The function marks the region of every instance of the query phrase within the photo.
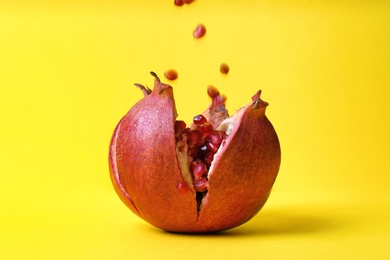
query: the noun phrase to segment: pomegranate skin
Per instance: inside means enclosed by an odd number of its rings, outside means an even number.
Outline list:
[[[252,102],[240,110],[233,128],[225,142],[218,151],[209,171],[209,185],[207,194],[204,198],[201,207],[197,203],[195,190],[187,175],[185,167],[180,160],[176,146],[174,124],[177,117],[172,87],[162,83],[155,75],[155,85],[153,91],[140,86],[145,96],[131,108],[127,114],[120,120],[113,134],[110,145],[109,160],[110,176],[116,192],[125,205],[129,207],[135,214],[156,227],[172,232],[193,233],[212,232],[224,230],[239,226],[252,218],[263,206],[267,200],[278,173],[281,158],[280,147],[277,135],[272,125],[265,115],[265,109],[268,104],[260,99],[260,92],[252,98]],[[203,113],[208,119],[212,113],[212,105]]]

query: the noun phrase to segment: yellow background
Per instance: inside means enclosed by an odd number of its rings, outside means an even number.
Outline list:
[[[351,0],[239,1],[198,0],[190,5],[175,7],[172,0],[148,1],[13,1],[1,0],[0,8],[0,259],[389,259],[390,205],[389,201],[390,109],[390,5],[388,1]],[[163,72],[170,68],[178,69],[179,79],[173,82],[179,117],[188,121],[208,105],[206,86],[212,83],[228,96],[228,107],[231,112],[246,104],[258,89],[263,89],[262,98],[270,103],[266,113],[278,132],[282,149],[282,165],[271,197],[261,212],[247,224],[229,231],[211,235],[180,235],[163,232],[140,220],[125,207],[114,192],[108,174],[107,156],[110,137],[117,122],[143,94],[131,84],[136,82],[152,86],[151,69],[163,77]],[[208,31],[204,39],[192,39],[192,31],[199,22],[205,23]],[[227,62],[232,69],[228,75],[219,74],[220,62]]]

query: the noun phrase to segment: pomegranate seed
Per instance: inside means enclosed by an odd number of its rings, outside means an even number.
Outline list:
[[[183,6],[184,5],[184,1],[182,0],[174,0],[174,4],[177,6]]]
[[[193,2],[195,0],[184,0],[182,1],[186,4],[189,4]]]
[[[201,125],[207,122],[207,120],[204,116],[200,114],[201,115],[196,115],[193,119],[194,124],[199,125]]]
[[[178,78],[178,74],[176,70],[172,69],[169,70],[164,73],[164,76],[169,80],[174,80]]]
[[[207,89],[207,90],[209,97],[213,98],[219,95],[220,95],[220,94],[217,88],[212,85],[209,85]]]
[[[220,144],[222,141],[222,139],[219,133],[215,131],[209,134],[211,135],[208,136],[208,140],[212,143],[216,145]]]
[[[210,152],[206,154],[203,161],[207,166],[210,166],[212,161],[213,161],[214,153]]]
[[[197,146],[193,145],[190,145],[188,148],[188,152],[187,152],[189,156],[191,156],[193,158],[197,158],[198,156],[198,150]]]
[[[204,129],[203,125],[196,125],[196,129],[201,133],[205,132],[204,131],[203,127]]]
[[[201,126],[201,130],[200,130],[203,134],[207,133],[211,133],[214,129],[213,125],[211,124],[213,123],[207,122],[205,123]]]
[[[197,141],[196,145],[197,147],[201,147],[205,145],[205,139],[201,138],[200,137]]]
[[[188,185],[184,182],[179,182],[177,186],[177,188],[180,194],[185,195],[188,191],[189,189]]]
[[[220,72],[224,74],[228,74],[229,70],[230,70],[229,66],[225,63],[222,63],[220,66]]]
[[[177,134],[181,134],[185,128],[186,126],[185,122],[181,120],[177,120],[176,122],[175,120],[175,133]]]
[[[207,169],[206,165],[202,162],[199,160],[195,160],[197,161],[193,161],[191,165],[191,170],[193,174],[195,180],[197,180],[201,179],[202,175],[206,173]]]
[[[208,188],[208,180],[204,177],[203,177],[199,180],[195,180],[194,183],[195,190],[199,192],[205,192]]]
[[[193,32],[193,37],[197,39],[200,38],[202,38],[206,33],[206,27],[202,24],[198,24],[194,31]]]
[[[210,142],[205,144],[207,145],[206,146],[210,152],[214,154],[215,153],[216,153],[219,147],[219,146]]]
[[[187,135],[187,144],[196,145],[198,141],[199,138],[200,140],[200,132],[196,130],[191,130]]]
[[[186,127],[183,131],[183,134],[189,135],[188,134],[191,130],[191,129],[187,127],[187,129]]]

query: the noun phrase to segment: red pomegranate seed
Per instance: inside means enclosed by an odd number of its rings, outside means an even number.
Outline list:
[[[186,127],[186,125],[184,121],[180,120],[176,120],[175,123],[175,134],[181,134]]]
[[[214,153],[210,152],[206,154],[203,161],[207,166],[210,166],[214,156]]]
[[[184,182],[179,182],[177,186],[177,188],[179,192],[179,193],[183,195],[187,193],[189,189],[188,185]]]
[[[164,73],[164,76],[169,80],[176,80],[178,78],[178,74],[176,70],[172,69],[169,70]]]
[[[216,97],[216,96],[220,95],[220,94],[217,88],[212,85],[209,85],[207,89],[208,95],[212,98]]]
[[[207,122],[207,120],[204,116],[200,114],[201,115],[196,115],[193,119],[194,124],[199,125],[201,125]]]
[[[206,146],[210,152],[214,154],[215,153],[216,153],[219,147],[219,146],[210,142],[206,143]]]
[[[184,0],[174,0],[174,4],[177,6],[183,6],[184,4]]]
[[[184,0],[182,1],[186,4],[189,4],[193,2],[195,0]]]
[[[197,161],[193,161],[191,165],[191,170],[193,174],[195,180],[197,180],[201,179],[202,175],[206,173],[207,168],[205,164],[199,160],[195,160]]]
[[[230,70],[229,66],[225,63],[222,63],[220,66],[220,72],[224,74],[228,74],[229,70]]]
[[[213,123],[208,122],[204,123],[201,127],[200,126],[201,130],[198,130],[204,134],[209,133],[211,133],[214,129],[214,128],[212,124]]]
[[[199,192],[205,192],[208,188],[208,180],[205,178],[203,177],[199,180],[195,180],[194,183],[195,190]]]
[[[206,27],[202,24],[198,24],[194,31],[193,32],[193,37],[197,39],[200,38],[202,38],[206,33]]]
[[[197,158],[198,156],[198,149],[196,145],[189,145],[188,148],[188,152],[187,152],[189,156],[191,156],[193,158]]]
[[[188,134],[191,130],[191,129],[187,127],[187,129],[186,127],[183,131],[183,134],[189,135]]]
[[[222,139],[219,133],[215,131],[211,133],[210,134],[207,139],[212,143],[216,145],[219,145],[222,141]]]
[[[203,133],[203,125],[202,124],[200,125],[196,125],[196,130],[197,130],[201,133]]]
[[[196,145],[197,147],[201,147],[205,145],[205,139],[201,138],[200,137],[197,141]]]
[[[200,132],[196,130],[191,130],[187,135],[187,144],[192,145],[196,145],[198,141],[200,138]]]

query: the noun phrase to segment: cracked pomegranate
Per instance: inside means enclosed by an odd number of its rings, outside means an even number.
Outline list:
[[[207,91],[212,100],[211,105],[201,114],[195,116],[192,123],[187,126],[182,120],[176,120],[177,116],[172,87],[161,82],[157,76],[152,71],[155,81],[153,90],[136,83],[144,94],[144,98],[137,102],[120,121],[115,130],[111,139],[109,155],[110,174],[115,190],[123,202],[137,215],[153,225],[167,231],[193,233],[220,231],[238,226],[248,221],[260,210],[267,200],[279,169],[280,161],[280,148],[277,135],[272,125],[265,115],[267,103],[260,99],[260,90],[253,96],[251,102],[230,117],[225,107],[226,98],[214,87],[210,86]]]

